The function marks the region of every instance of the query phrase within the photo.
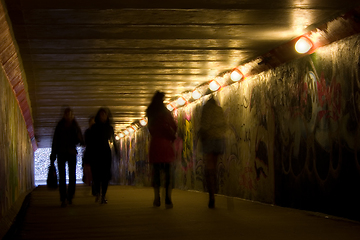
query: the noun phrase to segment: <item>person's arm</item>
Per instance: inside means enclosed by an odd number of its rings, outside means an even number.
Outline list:
[[[52,148],[50,156],[50,160],[52,165],[53,165],[56,159],[57,155],[58,142],[58,138],[59,124],[57,124],[57,125],[54,132],[52,144]]]
[[[164,121],[162,125],[161,123],[161,128],[163,128],[164,133],[165,137],[172,141],[174,141],[176,138],[177,126],[175,121],[173,117],[169,111],[164,117]]]
[[[85,146],[85,142],[83,137],[82,132],[77,122],[75,120],[74,123],[76,131],[76,135],[77,139],[76,144],[80,144],[81,146]]]

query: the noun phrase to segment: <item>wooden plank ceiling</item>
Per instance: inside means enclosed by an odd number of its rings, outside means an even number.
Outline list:
[[[40,148],[51,146],[51,139],[55,126],[61,115],[62,106],[67,105],[71,106],[82,129],[86,130],[89,117],[95,114],[99,107],[106,106],[112,111],[114,125],[117,132],[143,117],[146,108],[156,90],[165,91],[168,100],[174,98],[183,92],[188,91],[222,73],[247,62],[334,18],[360,4],[360,0],[280,0],[276,1],[252,0],[180,0],[164,1],[134,0],[130,1],[114,0],[4,0],[19,49],[26,75],[34,123],[35,136]]]

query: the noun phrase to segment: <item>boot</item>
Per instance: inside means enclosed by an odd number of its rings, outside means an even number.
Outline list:
[[[171,200],[171,189],[172,188],[168,187],[166,189],[166,194],[165,203],[166,209],[168,209],[173,208],[173,204]]]
[[[95,202],[99,202],[100,196],[100,194],[96,194],[95,201]]]
[[[211,209],[215,208],[215,197],[211,197],[210,196],[209,201],[208,207]]]
[[[101,200],[101,204],[107,204],[107,198],[106,200],[105,196],[102,196]]]
[[[207,188],[209,195],[209,200],[208,207],[211,208],[215,208],[215,192],[216,174],[214,170],[212,169],[211,169],[207,171],[206,179],[207,183]]]

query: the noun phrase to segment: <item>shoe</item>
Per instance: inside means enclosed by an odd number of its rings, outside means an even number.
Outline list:
[[[61,206],[63,208],[67,206],[67,205],[66,201],[62,201]]]
[[[95,202],[99,202],[100,198],[100,195],[98,193],[95,198]]]
[[[68,204],[71,205],[72,205],[72,199],[68,199]]]
[[[101,202],[101,204],[107,204],[107,199],[104,198],[106,197],[102,197]]]
[[[215,199],[210,199],[209,202],[208,207],[211,209],[215,208]]]
[[[173,208],[173,204],[171,200],[170,199],[166,199],[165,201],[165,205],[166,209],[170,209]]]
[[[160,198],[155,198],[153,204],[154,207],[160,207],[161,203]]]

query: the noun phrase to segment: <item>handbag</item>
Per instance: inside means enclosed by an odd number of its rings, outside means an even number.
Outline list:
[[[48,170],[47,183],[47,187],[51,189],[57,189],[58,185],[57,178],[56,168],[54,164],[53,163],[49,166]]]
[[[91,186],[92,182],[92,175],[91,168],[90,164],[84,164],[83,169],[83,181],[86,185]]]

